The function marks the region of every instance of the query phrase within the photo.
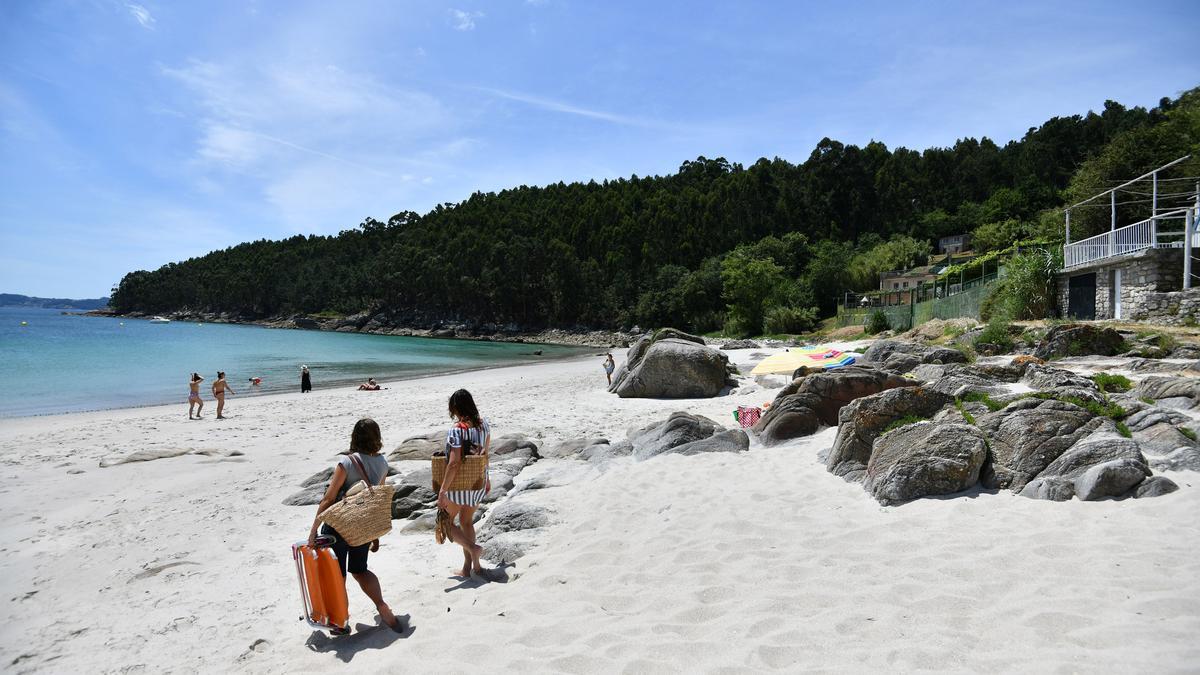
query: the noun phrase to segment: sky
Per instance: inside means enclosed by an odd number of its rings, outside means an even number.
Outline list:
[[[683,161],[706,155],[748,164],[763,156],[802,162],[824,136],[859,145],[872,141],[920,149],[985,135],[1003,144],[1052,117],[1102,109],[1105,99],[1146,107],[1200,83],[1200,44],[1190,32],[1200,23],[1200,2],[655,2],[535,0],[370,1],[7,0],[0,3],[0,291],[52,297],[103,297],[129,271],[152,268],[251,240],[334,233],[405,210],[419,211],[512,186],[673,173]]]

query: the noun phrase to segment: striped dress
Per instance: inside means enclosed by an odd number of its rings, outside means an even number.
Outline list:
[[[463,435],[466,434],[471,444],[471,455],[482,454],[486,442],[490,435],[490,426],[485,418],[481,427],[473,427],[465,429],[456,424],[448,432],[446,442],[446,451],[449,456],[451,448],[461,448]],[[450,501],[461,506],[475,507],[480,504],[486,495],[486,472],[485,475],[485,487],[478,490],[451,490],[446,492]]]

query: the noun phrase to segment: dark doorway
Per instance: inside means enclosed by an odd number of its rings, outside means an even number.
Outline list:
[[[1068,316],[1083,320],[1095,320],[1096,288],[1096,273],[1091,273],[1069,277]]]

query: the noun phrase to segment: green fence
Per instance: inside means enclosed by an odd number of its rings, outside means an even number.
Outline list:
[[[947,288],[945,297],[937,297],[936,289],[912,289],[906,297],[890,295],[909,302],[879,306],[852,307],[838,306],[837,322],[838,327],[856,325],[865,326],[871,314],[877,311],[883,312],[888,320],[889,327],[897,331],[908,330],[932,319],[947,319],[963,317],[978,318],[980,306],[998,278],[997,273]],[[922,296],[931,298],[923,301],[917,301]]]

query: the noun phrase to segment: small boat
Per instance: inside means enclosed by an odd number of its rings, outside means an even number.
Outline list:
[[[149,323],[163,324],[170,323],[170,320],[164,317],[160,316],[153,316],[149,321]]]

